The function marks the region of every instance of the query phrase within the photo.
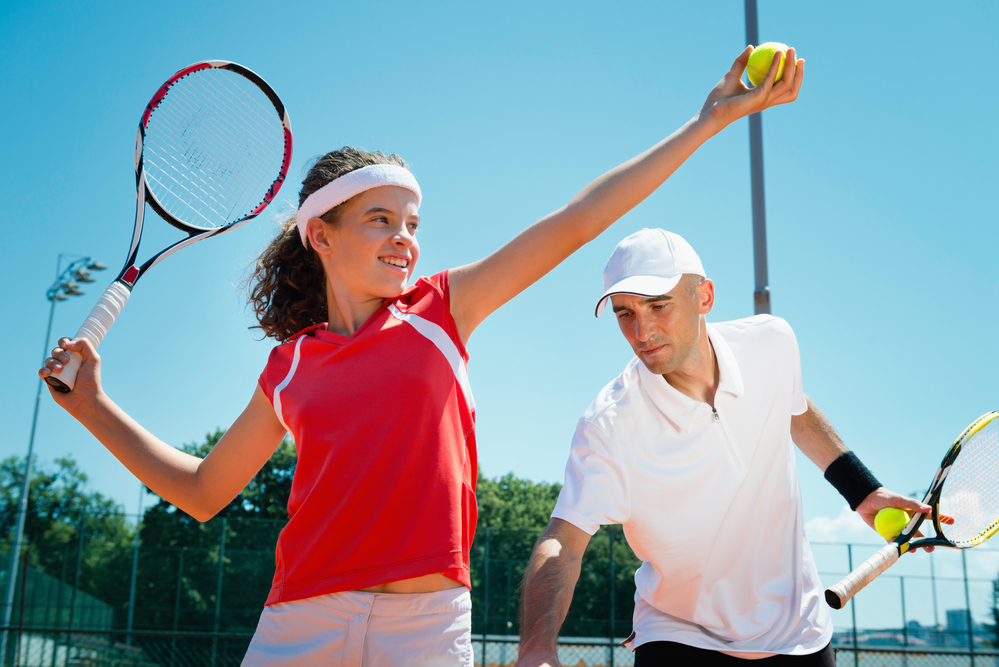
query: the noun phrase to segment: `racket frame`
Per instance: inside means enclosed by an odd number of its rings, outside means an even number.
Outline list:
[[[135,164],[137,196],[136,221],[127,259],[117,279],[130,289],[143,274],[168,255],[199,240],[237,228],[257,216],[277,195],[286,178],[290,165],[293,143],[290,119],[283,103],[268,83],[252,70],[232,62],[219,60],[211,60],[193,64],[180,70],[167,80],[157,91],[147,105],[139,124],[135,147]],[[143,153],[146,130],[153,113],[166,96],[172,86],[188,75],[208,68],[224,69],[239,74],[259,87],[272,103],[283,125],[285,145],[281,169],[258,206],[246,215],[221,227],[207,228],[189,224],[170,214],[149,188],[145,176]],[[140,266],[136,267],[135,263],[139,247],[146,203],[165,221],[189,235],[152,256]]]
[[[168,79],[156,92],[147,105],[140,120],[135,145],[136,211],[132,237],[126,260],[118,276],[106,290],[74,338],[84,337],[97,347],[124,305],[132,289],[140,277],[167,256],[200,240],[232,230],[255,218],[277,195],[287,176],[291,161],[293,142],[290,119],[286,108],[271,86],[261,77],[250,69],[229,61],[217,60],[205,60],[181,69]],[[146,177],[143,154],[147,127],[154,112],[175,84],[188,75],[209,68],[224,69],[240,75],[252,82],[262,91],[274,106],[282,125],[284,137],[284,152],[279,172],[256,207],[245,215],[223,226],[206,228],[188,223],[171,214],[150,189]],[[153,255],[141,265],[135,266],[141,240],[146,203],[165,221],[188,235]],[[59,373],[53,373],[44,380],[57,391],[66,393],[72,390],[82,359],[77,352],[67,351],[71,359]]]

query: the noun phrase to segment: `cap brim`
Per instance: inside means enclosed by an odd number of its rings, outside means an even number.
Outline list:
[[[595,312],[595,317],[600,317],[606,305],[608,299],[615,294],[631,294],[650,297],[664,295],[674,289],[684,274],[677,274],[669,277],[655,276],[630,276],[614,284],[607,289],[596,305]]]

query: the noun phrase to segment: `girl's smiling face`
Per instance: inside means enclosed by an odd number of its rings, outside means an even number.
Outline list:
[[[342,205],[336,223],[323,223],[327,246],[320,253],[328,281],[338,299],[345,297],[356,303],[376,299],[391,298],[403,293],[414,270],[420,252],[416,234],[419,222],[417,196],[408,189],[394,186],[380,186],[361,193]]]

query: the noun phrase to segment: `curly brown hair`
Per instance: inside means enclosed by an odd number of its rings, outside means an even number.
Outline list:
[[[281,225],[281,230],[256,260],[253,272],[247,280],[249,287],[249,300],[259,324],[253,327],[262,330],[265,336],[284,342],[306,327],[327,321],[326,276],[318,255],[311,247],[304,245],[299,234],[296,217],[292,216]],[[344,147],[317,158],[308,171],[299,194],[299,206],[313,193],[340,176],[364,167],[379,164],[392,164],[409,169],[408,165],[398,155],[364,151],[350,147]],[[330,224],[337,222],[343,203],[322,215],[321,219]]]

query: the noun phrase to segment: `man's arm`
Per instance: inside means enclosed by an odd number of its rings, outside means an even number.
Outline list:
[[[570,605],[575,585],[579,577],[582,557],[590,538],[589,534],[561,519],[553,518],[539,539],[534,549],[522,586],[521,635],[517,667],[560,667],[557,654],[557,637]]]
[[[791,437],[798,448],[824,473],[833,461],[849,451],[837,434],[833,426],[817,406],[806,396],[807,412],[791,417]],[[931,507],[916,500],[892,492],[883,487],[879,487],[873,491],[857,506],[856,510],[863,520],[873,528],[875,515],[882,509],[888,507],[900,508],[909,512],[928,512]]]
[[[806,396],[807,411],[800,415],[791,416],[791,437],[796,445],[823,473],[835,459],[848,451],[832,425],[826,417],[811,400]]]

